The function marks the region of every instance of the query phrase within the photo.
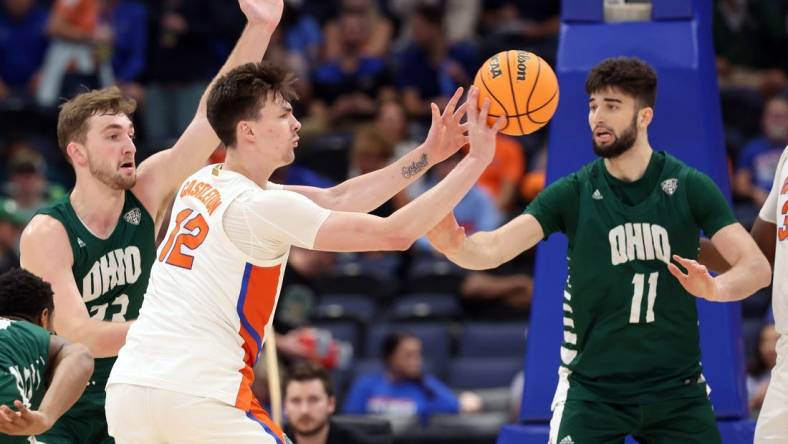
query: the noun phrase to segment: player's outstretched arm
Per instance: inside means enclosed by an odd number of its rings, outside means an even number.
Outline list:
[[[444,254],[449,260],[466,269],[479,270],[495,268],[536,245],[544,236],[543,229],[535,217],[527,213],[519,216],[497,229],[489,232],[478,232],[468,237],[462,227],[458,225],[453,213],[449,213],[445,218],[428,233],[428,238],[435,249]]]
[[[428,135],[423,144],[385,168],[347,180],[334,187],[326,189],[304,186],[284,186],[286,190],[295,191],[308,197],[322,207],[335,211],[358,212],[366,213],[380,206],[424,174],[432,166],[446,159],[467,143],[468,139],[466,135],[468,124],[461,121],[466,111],[467,102],[457,107],[463,92],[463,88],[458,88],[441,114],[433,104],[431,125]]]
[[[87,348],[83,345],[71,343],[57,336],[51,336],[48,367],[52,377],[38,410],[31,410],[20,400],[14,401],[15,411],[4,405],[0,407],[0,433],[18,436],[28,436],[41,434],[49,430],[58,419],[76,402],[84,391],[94,367],[94,360]]]
[[[769,222],[757,216],[750,231],[751,236],[773,268],[776,245],[776,233],[777,227],[775,223]],[[729,270],[731,266],[722,256],[716,248],[711,240],[704,238],[701,241],[699,258],[699,262],[715,273],[723,273]]]
[[[114,322],[92,319],[79,292],[72,273],[73,256],[65,228],[59,221],[47,215],[36,215],[22,233],[20,244],[20,261],[23,268],[40,277],[51,285],[54,293],[54,302],[57,314],[54,318],[55,331],[62,336],[74,342],[85,344],[95,357],[110,357],[116,355],[125,342],[126,335],[131,322]]]
[[[360,213],[332,212],[321,226],[315,240],[315,249],[327,251],[358,251],[403,250],[409,248],[412,243],[440,221],[462,198],[476,182],[483,171],[489,164],[494,154],[496,133],[505,125],[505,119],[499,118],[492,127],[487,125],[487,118],[490,102],[486,98],[481,110],[478,110],[479,90],[472,87],[469,98],[468,112],[470,152],[440,183],[385,219]]]
[[[669,270],[687,291],[695,296],[709,300],[722,302],[740,300],[750,296],[758,290],[769,285],[771,281],[771,268],[768,261],[752,238],[740,224],[734,223],[718,230],[711,239],[714,247],[721,255],[724,260],[732,266],[729,270],[715,277],[710,275],[706,266],[694,260],[683,258],[674,254],[673,259],[685,269],[686,273],[673,263],[668,264]]]
[[[134,192],[154,217],[158,226],[164,210],[163,205],[169,195],[191,174],[204,165],[212,152],[216,149],[220,142],[207,119],[207,100],[208,92],[217,79],[234,68],[247,63],[258,62],[263,58],[271,37],[282,16],[283,0],[239,0],[239,4],[247,19],[248,23],[230,55],[201,98],[195,117],[182,135],[172,148],[155,154],[140,165],[139,176]]]

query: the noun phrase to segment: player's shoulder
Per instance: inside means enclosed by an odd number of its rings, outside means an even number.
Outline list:
[[[73,259],[71,247],[67,230],[62,221],[46,214],[37,214],[23,230],[20,240],[20,259],[24,268],[33,267],[38,275],[43,271],[40,267],[47,263],[52,265],[52,261],[59,261],[61,257],[65,263]]]
[[[66,228],[62,220],[55,217],[53,215],[40,213],[35,215],[27,225],[21,234],[24,241],[25,237],[46,240],[53,240],[61,238],[66,239],[68,236]]]

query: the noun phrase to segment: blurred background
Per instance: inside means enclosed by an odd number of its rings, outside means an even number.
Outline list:
[[[391,421],[396,442],[493,442],[501,425],[517,418],[523,381],[522,368],[532,289],[533,256],[529,251],[496,270],[475,273],[460,269],[437,255],[423,239],[404,253],[331,254],[292,249],[276,317],[283,371],[300,358],[318,362],[329,370],[336,386],[338,413],[382,416]],[[554,66],[560,27],[561,0],[285,0],[285,12],[265,58],[297,72],[300,100],[292,105],[303,126],[295,163],[276,171],[273,182],[328,187],[356,175],[376,170],[419,145],[427,133],[430,101],[442,107],[458,86],[468,86],[483,60],[504,49],[532,50]],[[0,272],[18,265],[18,239],[23,228],[38,208],[64,195],[74,182],[73,172],[57,147],[55,133],[59,103],[83,90],[117,85],[140,104],[134,119],[137,137],[137,162],[172,144],[192,118],[201,94],[224,61],[246,22],[235,0],[0,0]],[[768,193],[780,154],[788,142],[788,0],[714,0],[713,31],[734,210],[748,230]],[[467,232],[494,229],[520,213],[544,186],[549,127],[518,139],[499,134],[495,159],[472,191],[455,210]],[[749,367],[748,388],[753,416],[757,415],[775,358],[776,338],[769,309],[771,295],[768,288],[743,302],[743,336]],[[405,372],[418,380],[438,381],[456,397],[448,409],[427,405],[405,409],[357,398],[357,384],[369,384],[368,375]],[[459,159],[453,156],[373,213],[387,216],[441,179]],[[383,347],[393,333],[405,334],[402,351]],[[257,384],[259,397],[267,401],[266,384]],[[424,383],[427,400],[438,395]],[[223,154],[219,148],[211,161],[221,161]]]

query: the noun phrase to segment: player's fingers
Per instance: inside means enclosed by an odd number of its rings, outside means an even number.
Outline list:
[[[480,112],[478,118],[480,122],[487,122],[488,112],[489,114],[490,103],[490,99],[486,97],[482,100],[482,104]]]
[[[4,405],[0,407],[0,422],[4,422],[10,424],[14,424],[16,417],[16,415],[8,406]]]
[[[470,126],[469,122],[462,123],[464,124],[459,125],[459,127],[463,133],[465,133],[469,130]]]
[[[433,101],[430,105],[432,117],[432,123],[433,125],[437,124],[440,120],[440,114],[438,106]]]
[[[468,102],[466,101],[458,108],[457,109],[452,116],[452,118],[456,121],[460,121],[465,114],[466,114],[468,106]]]
[[[697,261],[690,259],[684,258],[678,255],[674,254],[673,259],[685,266],[690,265],[697,265],[698,263]]]
[[[497,132],[506,127],[507,123],[507,118],[503,116],[499,116],[496,121],[493,127],[493,130]]]
[[[466,103],[468,103],[467,114],[469,121],[477,121],[479,112],[479,105],[478,101],[479,97],[479,90],[476,86],[471,86],[468,99],[467,99]]]
[[[17,399],[14,403],[21,417],[25,418],[31,415],[31,411],[30,410],[25,404],[18,400]]]
[[[463,87],[458,87],[457,89],[447,104],[444,110],[444,115],[448,116],[452,116],[456,107],[458,102],[463,94]]]
[[[678,282],[684,282],[688,277],[688,275],[684,274],[677,266],[672,263],[668,263],[667,265],[670,273],[680,281]]]

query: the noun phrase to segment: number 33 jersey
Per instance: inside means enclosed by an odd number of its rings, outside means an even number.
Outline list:
[[[205,167],[186,180],[177,192],[167,233],[158,251],[139,318],[129,330],[126,343],[120,352],[109,382],[146,386],[215,399],[248,411],[253,398],[251,384],[254,378],[253,368],[265,338],[265,327],[272,321],[291,244],[311,249],[318,229],[329,213],[299,194],[279,189],[270,183],[263,189],[243,175],[214,166]]]
[[[710,179],[663,152],[654,152],[644,177],[629,184],[609,175],[602,160],[592,162],[577,172],[558,181],[545,191],[546,195],[538,197],[526,211],[538,219],[547,236],[554,231],[563,231],[569,237],[568,276],[563,296],[563,343],[561,349],[562,372],[569,380],[568,398],[612,402],[651,402],[666,399],[707,395],[701,374],[698,323],[696,301],[667,270],[673,254],[694,260],[698,256],[700,230],[711,236],[719,229],[735,221],[723,196]]]

